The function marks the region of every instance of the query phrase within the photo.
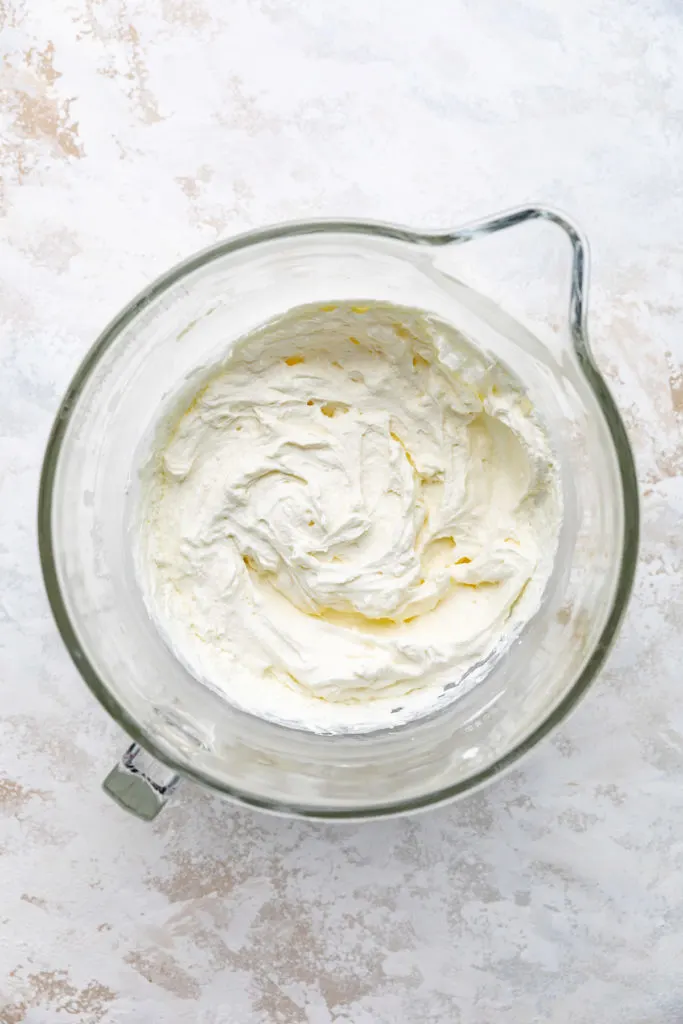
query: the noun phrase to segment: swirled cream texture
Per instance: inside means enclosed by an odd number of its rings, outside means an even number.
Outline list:
[[[236,704],[259,715],[319,730],[362,729],[394,724],[428,710],[471,685],[473,667],[500,653],[537,609],[553,563],[561,514],[558,469],[546,435],[520,382],[446,324],[422,312],[383,304],[300,307],[240,340],[159,433],[143,491],[138,566],[148,607],[170,646],[192,672]]]

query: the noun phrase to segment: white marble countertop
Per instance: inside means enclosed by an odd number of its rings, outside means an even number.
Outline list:
[[[672,0],[585,0],[562,4],[547,0],[350,0],[328,4],[300,0],[7,0],[2,33],[2,161],[0,445],[0,656],[2,668],[0,787],[0,1021],[4,1024],[291,1024],[474,1024],[548,1022],[583,1024],[672,1024],[683,1019],[683,707],[681,695],[683,530],[683,190],[683,9]],[[187,785],[151,827],[124,814],[100,792],[99,782],[125,740],[84,686],[56,634],[41,581],[35,537],[36,494],[42,451],[60,395],[97,332],[128,298],[174,261],[207,243],[250,227],[299,216],[356,216],[444,226],[530,200],[557,204],[581,223],[592,241],[594,269],[590,322],[594,347],[625,415],[638,458],[644,513],[642,559],[631,609],[607,667],[572,718],[508,777],[473,798],[411,819],[336,827],[273,819],[233,808]]]

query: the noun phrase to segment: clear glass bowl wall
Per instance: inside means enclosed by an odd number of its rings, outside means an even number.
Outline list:
[[[301,225],[217,247],[188,261],[155,283],[109,326],[83,364],[61,409],[46,456],[39,522],[44,572],[57,623],[84,679],[109,711],[134,738],[172,767],[212,788],[254,805],[318,816],[361,816],[410,809],[464,792],[500,771],[560,719],[590,682],[613,635],[628,595],[635,557],[637,505],[630,452],[612,401],[568,317],[542,341],[454,275],[445,253],[453,254],[457,272],[467,271],[467,247],[369,225]],[[477,344],[513,368],[550,430],[561,465],[565,513],[556,567],[541,610],[483,682],[436,715],[394,729],[357,736],[322,736],[278,726],[242,713],[189,675],[168,650],[146,612],[133,570],[128,527],[134,464],[142,438],[149,435],[162,403],[198,369],[220,361],[231,341],[295,305],[346,299],[372,299],[421,308],[451,322]],[[476,260],[471,261],[471,276],[479,281]]]

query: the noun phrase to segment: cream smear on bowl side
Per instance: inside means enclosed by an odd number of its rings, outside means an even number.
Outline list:
[[[168,645],[191,672],[237,706],[262,717],[318,731],[363,730],[395,725],[428,711],[472,685],[468,671],[505,649],[537,610],[553,567],[562,515],[559,469],[546,433],[519,379],[472,345],[451,326],[419,310],[361,301],[296,308],[236,342],[220,365],[209,370],[189,402],[161,422],[144,472],[135,532],[136,569],[149,612]]]

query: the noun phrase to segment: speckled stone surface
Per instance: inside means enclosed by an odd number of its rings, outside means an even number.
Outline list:
[[[346,0],[337,4],[294,0],[5,0],[2,33],[2,159],[0,445],[0,663],[3,672],[0,753],[0,1023],[5,1024],[290,1024],[475,1024],[547,1022],[582,1024],[671,1024],[683,1020],[683,477],[683,191],[683,8],[673,0],[585,0],[562,4],[547,0]],[[300,215],[366,216],[422,225],[448,225],[532,199],[553,203],[576,217],[590,236],[595,264],[590,323],[594,347],[626,418],[638,458],[644,513],[642,556],[634,600],[608,667],[572,718],[508,777],[465,802],[411,819],[335,827],[273,819],[230,807],[188,785],[150,827],[127,816],[100,793],[99,782],[125,741],[82,684],[55,631],[41,582],[34,525],[41,454],[60,396],[96,333],[130,296],[181,256],[233,232]]]

